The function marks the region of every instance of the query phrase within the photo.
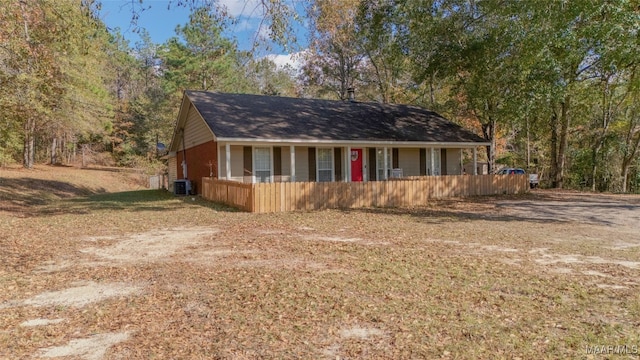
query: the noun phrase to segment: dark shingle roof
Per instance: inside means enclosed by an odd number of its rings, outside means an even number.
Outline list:
[[[400,141],[462,143],[486,141],[478,136],[452,123],[436,113],[415,106],[292,98],[269,96],[218,93],[198,91],[186,91],[185,93],[218,138],[309,140]]]

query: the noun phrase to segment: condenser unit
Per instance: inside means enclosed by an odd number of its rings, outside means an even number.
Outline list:
[[[183,180],[178,180],[174,181],[174,194],[177,195],[187,195],[190,193],[191,189],[191,184],[190,180],[186,179],[181,179]]]

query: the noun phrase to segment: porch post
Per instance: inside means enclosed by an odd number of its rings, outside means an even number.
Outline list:
[[[430,167],[428,166],[430,162],[429,159],[429,148],[424,147],[425,153],[425,165],[424,163],[425,169],[425,175],[428,176],[430,175]]]
[[[431,167],[431,175],[436,175],[435,172],[435,155],[434,148],[430,148]]]
[[[220,179],[222,178],[221,165],[222,161],[221,160],[221,155],[220,146],[216,144],[217,148],[217,178]]]
[[[225,144],[226,170],[226,180],[231,180],[231,161],[230,144],[228,143]]]
[[[473,149],[473,165],[474,169],[473,171],[473,175],[478,175],[477,166],[477,149],[475,146]]]
[[[346,153],[346,169],[345,173],[346,177],[345,182],[351,182],[352,177],[351,176],[351,146],[347,146]]]
[[[383,149],[383,153],[384,167],[383,165],[384,172],[384,176],[383,176],[385,180],[388,180],[388,155],[387,153],[388,149],[389,148],[385,147]]]
[[[290,182],[294,182],[296,181],[295,162],[295,146],[290,146],[290,169],[291,167],[290,173],[291,171],[290,178]]]
[[[363,147],[362,153],[363,161],[363,182],[368,182],[369,180],[369,162],[368,158],[370,155],[368,149],[369,148]]]

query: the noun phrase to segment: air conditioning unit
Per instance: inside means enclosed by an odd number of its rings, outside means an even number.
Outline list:
[[[183,180],[175,180],[174,183],[174,194],[177,195],[188,195],[191,191],[191,184],[190,180],[186,179],[181,179]]]

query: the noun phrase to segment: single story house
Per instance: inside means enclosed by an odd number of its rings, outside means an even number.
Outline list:
[[[463,150],[467,149],[473,152],[473,163],[477,163],[477,148],[490,145],[487,141],[434,112],[416,106],[349,101],[341,101],[196,91],[185,91],[169,151],[169,185],[180,179],[190,179],[195,191],[200,193],[202,177],[245,183],[276,182],[359,182],[382,181],[392,178],[438,175],[462,175],[465,171],[463,165]]]

